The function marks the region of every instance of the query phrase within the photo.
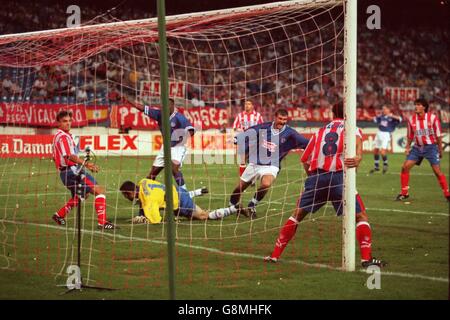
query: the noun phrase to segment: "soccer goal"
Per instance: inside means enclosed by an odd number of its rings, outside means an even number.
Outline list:
[[[148,117],[124,100],[125,96],[156,109],[160,106],[159,48],[157,19],[132,21],[115,21],[78,27],[0,36],[0,81],[9,78],[15,87],[3,93],[0,104],[0,210],[0,267],[27,273],[54,277],[57,284],[65,284],[68,266],[76,265],[77,238],[75,208],[66,214],[66,225],[57,225],[51,216],[70,200],[72,194],[64,187],[52,156],[53,139],[57,128],[56,115],[62,109],[72,111],[72,134],[82,156],[88,146],[100,171],[91,175],[105,190],[107,220],[121,228],[112,230],[99,229],[96,203],[92,195],[80,203],[82,209],[81,264],[85,283],[118,288],[128,288],[149,286],[164,287],[167,282],[166,220],[159,224],[136,223],[140,206],[126,199],[119,190],[124,181],[139,182],[148,175],[163,142],[157,121]],[[209,192],[194,198],[195,204],[207,211],[227,207],[232,192],[239,180],[239,164],[236,159],[232,123],[249,99],[265,121],[272,121],[275,109],[284,108],[289,112],[290,125],[307,138],[330,117],[330,106],[344,98],[346,108],[346,154],[355,154],[356,103],[356,1],[298,0],[248,7],[167,17],[169,94],[178,109],[196,129],[195,135],[189,138],[181,170],[188,190],[207,188]],[[272,248],[279,229],[292,213],[301,192],[306,175],[299,161],[300,151],[296,150],[283,160],[279,174],[265,197],[258,205],[254,220],[237,213],[218,220],[190,220],[180,216],[175,223],[177,281],[181,284],[214,284],[224,288],[273,272],[282,274],[286,270],[264,264],[262,259]],[[351,271],[355,269],[354,196],[347,196],[343,220],[336,218],[332,206],[327,206],[301,223],[297,237],[288,248],[284,257],[292,271],[324,266]],[[346,171],[345,195],[355,195],[355,169]],[[241,196],[244,207],[259,185],[258,181]],[[162,173],[155,179],[164,182]]]

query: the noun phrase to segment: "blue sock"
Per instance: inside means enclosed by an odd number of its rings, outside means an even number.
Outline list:
[[[378,154],[374,155],[375,162],[374,160],[374,162],[375,168],[379,168],[379,161],[380,157],[379,154]]]

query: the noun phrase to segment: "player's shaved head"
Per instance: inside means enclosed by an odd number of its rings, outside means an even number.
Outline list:
[[[282,108],[277,110],[276,109],[275,116],[276,117],[280,115],[284,117],[288,117],[288,111],[285,109]]]
[[[135,183],[134,183],[130,181],[126,181],[121,185],[120,190],[124,196],[126,198],[131,201],[136,197],[136,191],[137,187],[136,187]]]
[[[136,187],[135,183],[134,183],[130,181],[126,181],[121,185],[120,190],[121,191],[135,191]]]
[[[174,98],[170,98],[168,99],[169,103],[169,105],[168,103],[170,113],[173,113],[175,109],[175,102]]]
[[[334,118],[344,119],[344,106],[342,101],[339,102],[333,105],[332,109]]]
[[[288,113],[286,109],[278,109],[275,113],[274,127],[279,130],[280,130],[287,124],[288,118]]]

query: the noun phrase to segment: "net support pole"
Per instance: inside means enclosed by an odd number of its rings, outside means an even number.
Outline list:
[[[344,84],[345,131],[344,148],[345,158],[350,158],[355,156],[356,152],[356,96],[357,74],[357,0],[345,0],[344,5],[345,10],[344,53]],[[343,242],[342,265],[344,271],[355,271],[355,220],[356,168],[348,169],[344,168],[344,198],[343,207],[344,211],[343,222]]]
[[[164,173],[166,191],[165,195],[166,199],[167,237],[168,249],[168,264],[169,286],[169,294],[171,300],[175,300],[175,250],[174,227],[173,201],[171,149],[170,122],[168,86],[168,69],[166,31],[165,8],[165,0],[158,0],[157,4],[158,18],[159,51],[160,65],[160,83],[161,93],[160,98],[162,105],[163,142],[164,152],[164,164],[165,168]]]

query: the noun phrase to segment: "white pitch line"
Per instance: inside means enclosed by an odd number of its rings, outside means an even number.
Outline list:
[[[412,213],[411,214],[423,215],[434,216],[432,215],[441,216],[446,216],[446,217],[450,216],[450,214],[449,213],[441,212],[427,212],[417,211],[413,211],[398,209],[375,208],[371,208],[367,207],[366,210],[380,211],[391,212]],[[270,201],[271,204],[284,204],[283,202],[275,201]],[[269,201],[266,202],[262,201],[261,204],[267,203],[268,205]],[[332,207],[328,205],[327,207]]]
[[[179,242],[175,242],[176,246],[192,249],[192,248],[218,254],[243,258],[257,259],[262,261],[264,256],[258,256],[258,255],[224,251],[218,249],[181,243]],[[449,279],[447,278],[435,277],[418,274],[414,274],[398,272],[382,271],[380,275],[388,276],[392,276],[427,280],[431,281],[448,283]],[[154,240],[137,237],[129,237],[118,234],[111,234],[106,232],[82,229],[83,233],[106,236],[126,240],[132,240],[145,242],[149,242],[157,244],[167,244],[167,241],[158,240]],[[299,260],[283,260],[282,263],[297,264],[312,267],[327,269],[337,271],[342,271],[342,269],[324,264],[314,263],[309,263]],[[75,228],[66,228],[58,226],[34,223],[25,223],[17,221],[6,220],[0,219],[1,222],[15,224],[24,224],[47,228],[62,230],[75,231]],[[358,272],[365,273],[367,272],[363,269],[359,269]]]
[[[426,212],[416,211],[412,211],[397,209],[376,208],[365,208],[368,210],[378,211],[393,212],[399,212],[415,214],[419,215],[423,215],[434,216],[432,215],[441,216],[446,216],[446,217],[450,216],[450,214],[449,213],[439,212]]]
[[[432,173],[422,173],[418,172],[416,173],[410,173],[410,176],[434,176],[434,174]],[[399,172],[387,172],[383,174],[386,175],[394,175],[399,176]],[[370,174],[368,171],[366,174],[368,176],[372,176],[377,174]],[[364,172],[361,172],[362,170],[361,171],[357,173],[360,175],[364,175]]]

